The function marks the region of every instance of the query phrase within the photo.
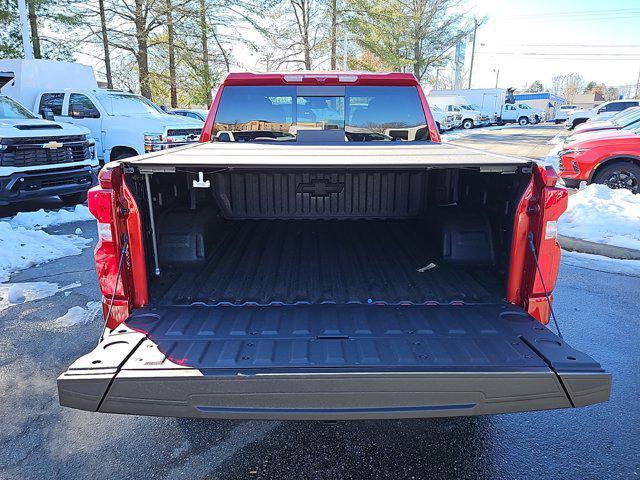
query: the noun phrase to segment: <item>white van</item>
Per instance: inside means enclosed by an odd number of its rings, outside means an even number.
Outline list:
[[[168,114],[146,98],[129,92],[99,89],[91,67],[74,63],[45,60],[0,60],[0,71],[14,72],[16,80],[5,93],[16,100],[32,107],[33,112],[46,119],[69,123],[89,129],[95,139],[98,158],[102,163],[198,141],[204,123],[200,120]]]

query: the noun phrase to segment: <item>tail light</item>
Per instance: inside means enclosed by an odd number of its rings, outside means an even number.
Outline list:
[[[118,262],[118,256],[117,233],[113,215],[115,203],[113,190],[109,188],[104,188],[103,185],[111,186],[110,181],[110,175],[103,174],[104,168],[100,174],[100,184],[88,191],[88,208],[97,221],[98,235],[98,241],[94,251],[96,269],[101,291],[104,297],[110,298],[113,294],[116,281]],[[118,282],[115,294],[121,297],[125,294],[122,282]]]

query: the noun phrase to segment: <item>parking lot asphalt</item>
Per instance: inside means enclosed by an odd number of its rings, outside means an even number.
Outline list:
[[[631,479],[640,477],[640,456],[636,447],[640,438],[640,376],[638,296],[640,277],[601,272],[595,262],[587,268],[572,266],[564,260],[554,295],[556,311],[566,340],[575,347],[590,354],[614,374],[611,401],[582,409],[446,419],[325,423],[311,422],[271,422],[194,420],[97,414],[63,408],[58,405],[55,379],[74,359],[95,347],[102,325],[97,314],[89,324],[70,327],[57,326],[55,320],[70,308],[99,299],[91,248],[86,248],[81,256],[67,257],[14,274],[12,282],[43,281],[76,286],[54,296],[0,310],[0,418],[0,479],[128,479],[148,478],[171,479],[368,479],[379,478],[498,479],[543,478],[566,479]],[[61,235],[81,228],[84,237],[96,239],[94,222],[77,222],[48,229]],[[54,200],[42,205],[56,205]]]
[[[549,141],[559,134],[566,136],[567,132],[562,126],[549,123],[534,125],[522,126],[514,125],[508,125],[501,129],[493,129],[481,128],[468,131],[456,138],[451,138],[450,143],[480,149],[499,154],[512,155],[537,159],[545,157],[551,148]],[[461,131],[455,130],[451,136],[455,136]]]

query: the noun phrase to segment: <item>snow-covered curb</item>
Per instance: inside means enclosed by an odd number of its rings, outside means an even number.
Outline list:
[[[606,186],[597,184],[592,184],[569,196],[568,210],[561,216],[558,224],[559,234],[564,236],[596,243],[640,251],[640,195],[635,195],[628,190],[622,189],[611,189]]]
[[[640,261],[636,260],[613,259],[604,256],[585,253],[562,251],[562,263],[568,265],[603,272],[629,276],[640,277]]]

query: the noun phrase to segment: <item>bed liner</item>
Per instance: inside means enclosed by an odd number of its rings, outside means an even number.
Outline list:
[[[448,303],[455,301],[470,303],[500,302],[505,297],[505,286],[491,265],[464,265],[442,261],[437,247],[424,240],[433,234],[427,222],[394,219],[379,221],[355,220],[247,220],[227,222],[211,246],[208,258],[200,263],[163,267],[162,275],[152,283],[151,296],[154,304],[167,305],[202,303],[215,304],[224,302],[234,304],[252,303],[266,305],[274,303],[291,304],[301,301],[312,303],[369,303]]]
[[[61,405],[101,412],[217,418],[326,419],[406,418],[484,414],[581,406],[607,400],[612,378],[593,359],[571,347],[517,306],[500,303],[480,305],[376,305],[200,306],[147,307],[136,311],[125,323],[106,336],[93,352],[79,359],[57,380]]]

